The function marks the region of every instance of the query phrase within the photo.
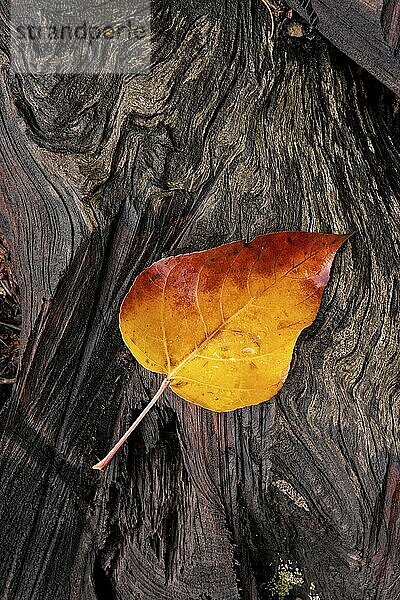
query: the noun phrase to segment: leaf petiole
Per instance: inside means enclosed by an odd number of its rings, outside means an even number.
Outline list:
[[[92,468],[97,470],[101,470],[105,468],[109,463],[113,457],[135,429],[140,423],[146,415],[156,403],[165,390],[170,384],[170,381],[167,377],[162,383],[160,387],[153,398],[125,433],[108,453],[101,461],[95,464]]]

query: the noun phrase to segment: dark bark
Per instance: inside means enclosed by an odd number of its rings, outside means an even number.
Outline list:
[[[288,0],[288,4],[298,11],[304,18],[321,32],[342,51],[371,73],[400,96],[400,0]]]
[[[153,5],[153,33],[160,42],[151,73],[136,76],[58,77],[12,75],[5,64],[1,81],[1,224],[12,251],[21,290],[24,352],[12,397],[2,410],[0,596],[12,600],[202,599],[215,600],[272,598],[268,584],[277,558],[294,560],[324,600],[400,599],[398,571],[400,472],[398,438],[399,195],[400,153],[395,98],[315,35],[296,39],[279,36],[270,44],[268,13],[260,2],[158,2]],[[146,404],[160,384],[160,378],[138,366],[120,340],[117,310],[135,276],[153,261],[168,254],[198,250],[262,233],[292,229],[331,232],[356,232],[337,257],[317,321],[298,339],[287,384],[272,402],[226,414],[213,414],[167,393],[104,474],[90,468]]]

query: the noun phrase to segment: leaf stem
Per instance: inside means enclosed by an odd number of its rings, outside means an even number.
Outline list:
[[[170,384],[170,380],[167,377],[162,383],[155,395],[149,403],[125,433],[108,453],[101,461],[95,464],[92,468],[97,470],[101,470],[105,468],[109,463],[113,457],[135,429],[146,415],[156,403],[165,390]]]

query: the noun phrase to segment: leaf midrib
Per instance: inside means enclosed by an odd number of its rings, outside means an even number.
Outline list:
[[[166,379],[170,381],[176,377],[176,373],[180,370],[205,347],[207,343],[215,337],[225,326],[228,323],[238,316],[256,300],[263,296],[272,288],[293,270],[309,260],[324,250],[326,248],[321,248],[313,253],[284,273],[281,277],[277,279],[260,294],[254,297],[243,305],[242,307],[227,319],[216,329],[185,359],[167,375]],[[244,246],[235,258],[238,259],[239,255],[248,247]],[[223,286],[225,283],[227,277],[225,277],[221,290],[221,295],[222,297]],[[166,336],[164,328],[164,324],[162,324],[164,338],[166,339]],[[168,365],[170,363],[170,358],[167,352]],[[168,275],[167,277],[166,283],[168,279]]]

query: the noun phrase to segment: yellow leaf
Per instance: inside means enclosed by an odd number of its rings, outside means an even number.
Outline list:
[[[158,261],[138,276],[121,306],[120,327],[124,341],[141,364],[151,370],[166,374],[171,388],[184,399],[215,411],[226,411],[262,402],[274,396],[281,387],[287,375],[294,346],[301,331],[312,323],[316,316],[335,252],[347,236],[291,232],[281,232],[257,237],[249,244],[239,241],[206,251],[173,257]]]
[[[257,237],[249,244],[239,241],[208,250],[159,260],[141,273],[136,279],[121,306],[120,327],[124,341],[138,361],[146,368],[166,375],[162,389],[168,386],[184,399],[214,411],[228,411],[266,401],[277,393],[285,381],[296,341],[301,331],[313,322],[317,314],[336,251],[349,236],[301,232],[278,232]],[[141,419],[142,415],[124,436],[126,438]]]

